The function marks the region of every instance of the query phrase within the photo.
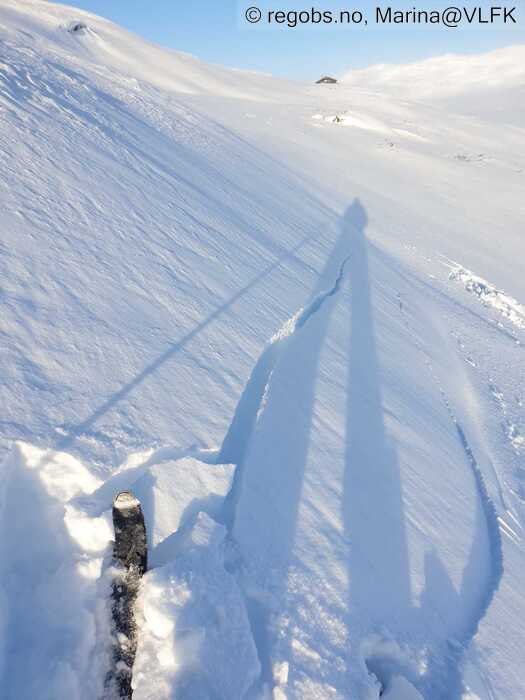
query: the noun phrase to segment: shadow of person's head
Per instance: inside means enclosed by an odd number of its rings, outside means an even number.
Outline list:
[[[357,197],[346,209],[341,221],[342,228],[351,232],[362,232],[368,223],[368,218],[365,209]]]

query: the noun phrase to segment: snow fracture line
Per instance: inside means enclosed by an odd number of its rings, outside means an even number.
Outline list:
[[[321,309],[326,300],[338,293],[344,278],[345,266],[352,255],[348,255],[341,263],[337,277],[332,287],[319,293],[308,305],[302,308],[289,318],[273,336],[260,356],[253,370],[237,405],[234,416],[217,457],[217,463],[232,463],[236,465],[232,486],[226,498],[223,514],[224,522],[229,533],[232,532],[243,473],[244,461],[250,437],[256,422],[257,416],[274,369],[293,335],[307,324],[310,319]]]
[[[504,565],[503,546],[497,511],[496,507],[489,493],[484,477],[465,433],[444,390],[439,386],[440,392],[452,422],[455,427],[460,442],[471,469],[484,518],[488,543],[490,569],[482,586],[480,598],[475,611],[471,616],[457,641],[461,644],[456,651],[455,660],[458,670],[462,667],[464,655],[470,643],[477,633],[480,625],[487,612],[498,589],[504,572]]]
[[[272,374],[279,360],[285,352],[293,335],[305,326],[308,322],[322,307],[327,300],[339,292],[345,275],[345,267],[351,256],[349,255],[341,263],[337,277],[332,286],[316,295],[312,301],[289,318],[272,337],[261,354],[247,382],[237,405],[230,426],[215,460],[218,463],[232,463],[236,465],[232,485],[225,499],[222,516],[222,522],[226,528],[229,538],[233,540],[233,531],[245,466],[245,459],[249,441],[256,423],[258,414],[269,385]],[[249,697],[267,681],[271,682],[271,662],[264,648],[265,643],[254,630],[265,627],[265,612],[264,607],[248,597],[241,584],[240,589],[243,595],[253,637],[261,667],[261,673],[255,680],[247,695]]]
[[[490,496],[482,473],[462,427],[458,421],[447,401],[448,406],[461,443],[471,467],[485,519],[488,539],[491,568],[490,576],[486,583],[486,588],[478,612],[477,618],[473,620],[469,635],[469,642],[476,634],[480,623],[486,613],[499,586],[504,571],[503,558],[503,547],[497,511],[495,505]]]
[[[113,505],[113,521],[115,532],[115,539],[113,555],[115,568],[111,594],[112,602],[113,639],[112,658],[113,666],[107,675],[105,685],[107,699],[132,700],[132,672],[137,646],[137,626],[134,613],[134,608],[140,585],[141,578],[147,569],[147,544],[144,518],[140,503],[130,491],[123,491],[116,496]]]
[[[499,587],[504,571],[504,564],[503,545],[496,506],[489,493],[483,474],[462,426],[445,391],[441,386],[429,360],[426,357],[425,361],[431,378],[440,393],[472,472],[479,501],[483,514],[488,542],[490,569],[484,583],[476,613],[472,615],[458,641],[460,645],[459,653],[455,655],[457,668],[460,669],[468,646],[477,633],[480,624],[486,614]],[[416,345],[425,357],[425,352],[423,346],[416,340]]]

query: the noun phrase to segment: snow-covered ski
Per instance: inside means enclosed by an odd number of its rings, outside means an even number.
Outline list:
[[[112,510],[115,535],[113,555],[115,568],[115,573],[112,585],[112,616],[114,637],[112,653],[112,667],[107,676],[106,687],[111,698],[131,699],[132,695],[132,671],[137,645],[137,628],[134,612],[134,608],[141,579],[147,568],[147,544],[144,517],[139,500],[129,491],[123,491],[116,496]]]

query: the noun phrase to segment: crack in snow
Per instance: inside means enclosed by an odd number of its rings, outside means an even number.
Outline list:
[[[217,457],[218,463],[235,463],[236,467],[233,484],[225,502],[224,515],[224,522],[229,532],[233,529],[236,507],[239,497],[243,471],[243,464],[251,434],[255,425],[259,411],[264,402],[264,396],[274,368],[285,349],[291,337],[308,323],[313,316],[320,311],[325,302],[339,292],[345,273],[345,268],[350,256],[347,256],[341,263],[338,275],[332,287],[319,293],[307,306],[300,309],[282,325],[278,332],[274,334],[260,356],[253,370],[237,405],[234,416]]]
[[[259,357],[236,408],[234,416],[217,457],[217,463],[229,462],[236,465],[232,486],[224,501],[223,512],[223,523],[227,529],[229,541],[233,543],[232,533],[242,484],[245,457],[251,435],[256,423],[259,412],[264,404],[264,397],[274,369],[286,349],[291,338],[306,325],[311,318],[320,311],[327,300],[339,293],[345,274],[345,268],[350,256],[347,256],[341,263],[338,275],[332,287],[319,293],[308,305],[302,308],[282,325],[278,332],[273,336]],[[240,585],[244,600],[261,668],[261,672],[249,692],[254,692],[274,684],[272,665],[264,634],[259,633],[265,627],[261,622],[267,615],[266,607],[259,601],[248,595]],[[228,568],[239,570],[240,562],[236,561]]]
[[[499,518],[496,506],[490,495],[481,469],[462,425],[459,421],[448,396],[440,384],[430,361],[426,355],[423,345],[418,341],[414,342],[425,358],[425,362],[431,378],[440,393],[450,419],[453,424],[474,479],[477,497],[483,517],[488,543],[489,567],[488,576],[480,592],[480,599],[465,626],[458,640],[449,639],[447,656],[444,660],[448,671],[447,687],[443,687],[430,671],[426,673],[425,685],[430,688],[435,688],[438,693],[444,691],[444,695],[440,696],[448,699],[451,695],[454,676],[462,670],[465,654],[469,645],[474,638],[482,621],[485,616],[498,589],[503,575],[504,567],[503,546]],[[404,305],[399,304],[401,316],[405,315]],[[498,478],[497,480],[502,502],[505,504]]]

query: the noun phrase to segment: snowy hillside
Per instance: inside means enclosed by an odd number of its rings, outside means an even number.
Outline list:
[[[472,92],[496,90],[525,87],[525,45],[515,45],[507,48],[499,49],[480,55],[459,55],[451,54],[406,65],[380,65],[347,73],[342,79],[348,85],[376,88],[396,93],[402,90],[405,94],[415,98],[433,98]]]
[[[422,100],[447,107],[451,111],[459,111],[468,115],[495,119],[502,123],[509,123],[521,126],[523,122],[520,106],[525,102],[525,45],[516,45],[479,55],[459,55],[451,54],[406,65],[380,65],[361,70],[351,71],[341,79],[347,87],[386,92],[391,96],[402,95],[413,100]]]
[[[39,0],[4,0],[0,7],[0,403],[0,689],[5,700],[89,700],[110,696],[104,685],[111,663],[111,504],[118,490],[131,489],[142,502],[148,532],[150,569],[143,579],[138,604],[139,639],[133,674],[134,700],[328,700],[523,700],[525,549],[525,280],[523,273],[525,154],[523,47],[511,47],[483,57],[440,59],[417,66],[419,86],[435,79],[435,66],[453,61],[452,90],[436,96],[404,86],[412,67],[378,67],[354,74],[336,86],[303,85],[205,64],[190,56],[160,49],[94,15]],[[492,79],[477,79],[482,64]]]

